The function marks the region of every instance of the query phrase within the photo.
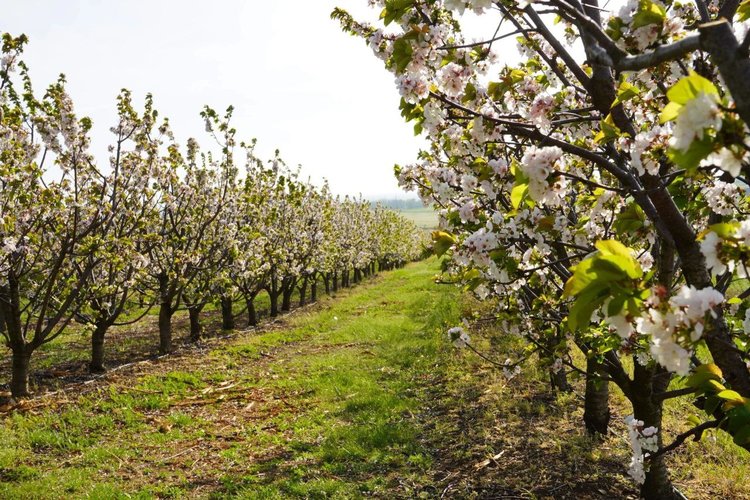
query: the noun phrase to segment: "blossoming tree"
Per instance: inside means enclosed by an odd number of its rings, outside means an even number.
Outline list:
[[[506,333],[522,332],[531,346],[554,360],[549,366],[587,374],[587,407],[600,416],[593,429],[606,431],[606,384],[616,383],[634,407],[628,420],[634,452],[630,470],[646,498],[678,498],[670,482],[663,456],[688,438],[715,426],[729,432],[739,446],[750,448],[750,371],[747,364],[750,327],[745,263],[748,255],[748,125],[750,118],[750,91],[745,84],[750,70],[747,2],[689,3],[652,0],[628,1],[613,8],[592,1],[544,0],[531,2],[510,0],[372,0],[368,3],[381,9],[381,27],[357,21],[340,8],[333,13],[345,30],[364,39],[394,75],[401,98],[401,112],[431,143],[415,164],[397,168],[398,179],[441,210],[442,231],[435,233],[435,250],[452,256],[445,269],[483,298],[496,301],[498,323]],[[690,396],[706,411],[707,419],[666,446],[663,442],[661,415],[665,399]],[[494,31],[469,40],[461,30],[469,12],[493,19]],[[576,367],[570,348],[584,352],[588,366]],[[471,341],[459,327],[450,332],[458,346]],[[506,369],[513,374],[517,365],[511,361]],[[632,371],[623,358],[632,358]]]

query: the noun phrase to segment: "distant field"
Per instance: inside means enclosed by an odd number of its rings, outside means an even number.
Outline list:
[[[408,219],[413,221],[420,229],[431,230],[437,228],[438,222],[438,216],[436,212],[430,208],[416,208],[412,209],[402,209],[398,211]]]

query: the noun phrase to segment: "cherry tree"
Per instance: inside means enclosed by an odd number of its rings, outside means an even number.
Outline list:
[[[60,335],[76,314],[79,295],[86,286],[99,259],[90,258],[100,244],[96,232],[103,220],[98,203],[104,195],[100,176],[88,152],[90,120],[76,117],[71,99],[66,92],[64,76],[49,87],[42,100],[35,97],[25,65],[18,60],[27,38],[2,34],[2,67],[0,75],[0,184],[2,191],[0,206],[0,274],[0,321],[3,325],[2,333],[12,352],[12,377],[10,385],[12,397],[23,397],[29,394],[29,365],[31,356],[36,349]]]
[[[431,141],[417,163],[398,169],[399,179],[441,210],[443,230],[435,234],[435,249],[452,257],[445,268],[482,298],[496,301],[498,325],[509,334],[523,332],[531,347],[554,359],[550,366],[587,373],[587,400],[607,422],[605,383],[616,383],[634,407],[628,422],[633,453],[630,471],[645,498],[676,498],[663,457],[687,439],[713,427],[729,432],[739,446],[750,447],[750,395],[748,295],[742,288],[747,257],[748,89],[744,84],[749,70],[746,2],[684,4],[646,0],[626,2],[611,10],[592,1],[547,0],[531,2],[479,0],[397,0],[368,2],[381,9],[382,27],[359,22],[338,8],[333,14],[347,31],[364,39],[395,77],[404,117]],[[662,406],[665,399],[688,396],[706,410],[707,421],[663,444]],[[494,18],[495,30],[468,41],[460,28],[466,12]],[[586,368],[576,367],[568,351],[574,344],[591,361]],[[457,327],[450,332],[456,345],[468,345],[468,333]],[[507,361],[508,376],[516,374],[519,361]],[[632,358],[633,370],[625,369],[625,357]],[[669,390],[674,378],[681,388]]]

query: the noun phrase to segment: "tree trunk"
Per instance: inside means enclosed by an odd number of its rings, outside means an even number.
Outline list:
[[[30,396],[29,385],[29,372],[31,352],[26,348],[14,350],[12,356],[12,372],[10,386],[12,398],[24,398]]]
[[[104,340],[107,329],[107,325],[96,325],[95,329],[92,335],[92,341],[91,360],[89,366],[90,373],[103,373],[107,370],[104,366]]]
[[[246,302],[248,318],[248,326],[257,326],[258,321],[256,309],[254,303],[255,294],[251,294],[253,295],[246,296]],[[274,311],[274,304],[272,300],[271,308],[272,306],[271,316],[275,316]]]
[[[662,437],[662,418],[663,402],[652,397],[656,393],[660,393],[667,389],[671,377],[666,370],[653,366],[647,367],[641,366],[634,358],[634,386],[640,388],[631,399],[635,418],[642,421],[644,428],[653,427],[657,429],[657,443],[659,448],[663,446]],[[646,500],[676,500],[682,498],[671,483],[664,454],[652,460],[646,459],[645,468],[646,468],[645,481],[641,486],[640,496]]]
[[[328,295],[330,295],[331,291],[330,282],[330,274],[326,274],[324,277],[324,281],[325,293]]]
[[[336,272],[334,272],[332,278],[332,289],[334,293],[338,291],[338,273]]]
[[[317,279],[313,281],[311,285],[311,290],[310,301],[312,302],[316,302],[317,300]]]
[[[568,382],[566,372],[563,365],[556,372],[554,369],[554,365],[549,366],[549,373],[551,389],[554,392],[569,392],[572,390]],[[548,337],[546,342],[547,344],[547,353],[554,353],[556,347],[559,343],[562,336],[558,327],[557,333]]]
[[[571,392],[571,388],[568,382],[566,373],[564,367],[555,372],[551,367],[550,369],[550,383],[553,391],[558,392],[566,393]]]
[[[235,327],[234,317],[232,312],[233,306],[231,297],[222,297],[221,300],[222,324],[222,330],[233,330]]]
[[[171,299],[170,301],[161,303],[159,313],[159,334],[160,338],[159,353],[163,355],[172,352],[172,342],[171,319],[172,315],[171,304]]]
[[[278,293],[269,293],[270,303],[270,316],[273,317],[277,317],[279,313],[278,304]]]
[[[202,332],[202,326],[200,322],[200,314],[203,307],[202,305],[188,308],[190,324],[190,336],[189,340],[192,342],[197,342],[200,340]]]
[[[291,307],[291,299],[294,289],[295,285],[293,281],[289,280],[289,281],[285,280],[285,284],[282,288],[282,305],[281,309],[284,313],[290,311]]]
[[[300,288],[299,306],[301,307],[305,305],[306,293],[309,278],[306,275]]]
[[[608,426],[610,419],[610,409],[608,405],[609,395],[609,382],[601,378],[607,375],[602,366],[595,359],[587,358],[586,377],[586,382],[584,402],[584,422],[587,432],[591,435],[601,434],[605,436],[608,432]]]

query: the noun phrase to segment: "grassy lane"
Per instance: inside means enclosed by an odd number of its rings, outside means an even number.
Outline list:
[[[629,455],[623,419],[631,411],[615,390],[612,399],[612,435],[595,443],[583,433],[581,399],[582,381],[574,381],[575,393],[560,395],[549,393],[546,371],[527,363],[522,374],[510,381],[475,355],[454,349],[445,339],[446,328],[456,324],[462,313],[479,307],[450,286],[437,286],[430,282],[438,264],[433,259],[394,271],[296,312],[258,330],[239,333],[232,339],[214,339],[166,358],[138,363],[78,390],[30,402],[27,410],[0,417],[0,498],[420,498],[593,499],[638,498],[626,471]],[[749,498],[750,458],[734,449],[722,433],[711,433],[699,443],[690,442],[671,457],[676,485],[691,498]],[[522,342],[516,337],[498,335],[493,326],[472,334],[475,347],[501,360],[523,356]],[[667,407],[668,428],[680,429],[686,408]]]
[[[113,374],[88,394],[62,396],[5,419],[0,428],[0,498],[94,497],[223,496],[267,497],[344,495],[351,496],[390,491],[406,494],[427,481],[431,458],[419,436],[419,387],[440,368],[438,351],[445,348],[441,331],[459,315],[454,289],[433,286],[429,279],[435,268],[434,260],[383,275],[375,280],[291,316],[259,333],[242,334],[235,340],[200,352],[190,351],[152,363],[144,363],[136,373]]]

